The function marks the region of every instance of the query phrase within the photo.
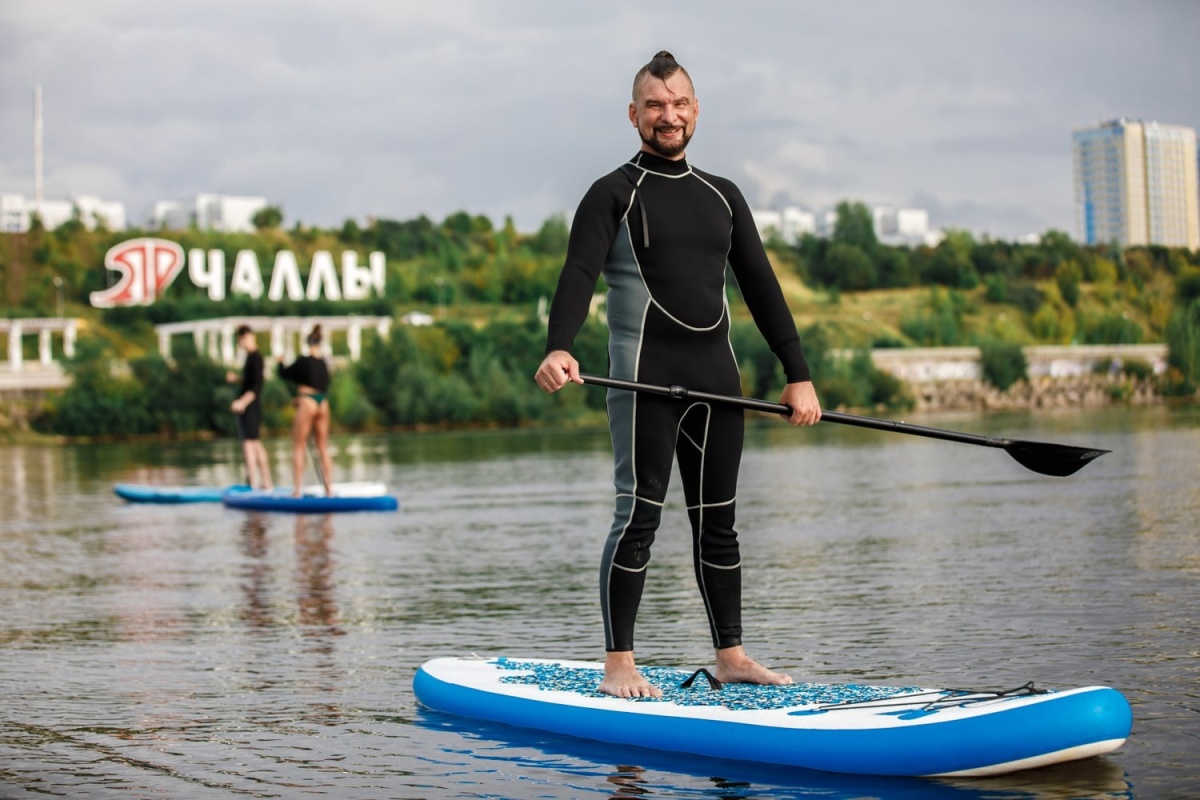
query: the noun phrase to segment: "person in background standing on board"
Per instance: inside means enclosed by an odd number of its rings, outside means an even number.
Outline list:
[[[546,392],[556,392],[569,382],[581,383],[580,366],[569,350],[586,317],[599,275],[606,277],[611,377],[740,396],[740,377],[730,343],[725,274],[728,263],[756,324],[784,368],[787,383],[780,400],[792,408],[791,425],[818,423],[821,411],[794,323],[745,201],[734,183],[693,168],[684,154],[700,111],[689,74],[664,50],[636,73],[628,115],[642,140],[640,151],[627,163],[595,182],[581,201],[572,224],[567,255],[550,310],[546,355],[534,378]],[[622,697],[654,697],[662,694],[638,672],[633,651],[634,625],[674,458],[678,460],[693,536],[693,566],[709,621],[716,659],[715,676],[723,682],[791,684],[791,677],[771,670],[749,657],[742,645],[740,552],[733,520],[743,438],[744,412],[733,407],[609,389],[607,402],[615,465],[616,510],[602,556],[600,584],[606,643],[605,674],[599,691]]]
[[[306,459],[307,440],[315,433],[319,460],[320,477],[327,495],[332,496],[331,478],[332,464],[328,449],[328,442],[331,419],[327,394],[330,386],[330,375],[327,364],[322,355],[322,333],[320,325],[315,325],[307,338],[309,353],[299,357],[289,366],[284,366],[281,359],[277,367],[280,377],[296,385],[296,412],[292,427],[294,496],[301,497]]]
[[[273,488],[268,456],[260,438],[260,429],[262,413],[261,397],[263,392],[265,367],[263,357],[258,349],[255,334],[248,325],[241,325],[234,331],[237,343],[246,353],[241,379],[239,396],[231,403],[231,409],[235,414],[249,481],[251,487],[269,490]],[[236,373],[229,372],[226,377],[228,382],[233,383],[238,381]]]

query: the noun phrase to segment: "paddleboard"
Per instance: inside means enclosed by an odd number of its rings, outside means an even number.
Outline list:
[[[622,745],[831,772],[892,776],[990,776],[1114,752],[1124,743],[1132,728],[1131,706],[1117,690],[1100,686],[1060,690],[1041,690],[1029,684],[1006,692],[846,684],[800,683],[787,686],[726,685],[716,690],[702,674],[684,688],[692,672],[664,667],[643,667],[643,675],[664,692],[662,699],[618,699],[597,692],[604,666],[591,662],[501,658],[439,658],[424,663],[413,680],[417,700],[434,711]]]
[[[127,501],[137,503],[177,504],[187,503],[220,502],[224,492],[235,487],[207,486],[191,486],[179,485],[169,486],[120,483],[114,486],[114,491],[117,496]]]
[[[219,503],[226,491],[247,491],[250,487],[243,485],[219,486],[155,485],[122,483],[114,485],[114,494],[128,502],[168,504],[212,502]],[[334,493],[340,496],[381,496],[387,494],[386,485],[380,482],[333,483]],[[304,494],[324,494],[323,486],[314,484],[304,488]]]
[[[397,498],[386,493],[386,487],[383,483],[370,482],[366,483],[333,484],[334,495],[328,497],[321,486],[305,487],[302,496],[294,497],[291,487],[278,487],[272,490],[253,490],[246,487],[233,487],[222,494],[221,501],[226,507],[244,510],[271,511],[282,511],[300,513],[322,513],[356,511],[392,511],[398,509],[399,505]]]

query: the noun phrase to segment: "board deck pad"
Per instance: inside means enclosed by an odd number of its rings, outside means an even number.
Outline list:
[[[674,668],[649,666],[639,669],[649,682],[663,692],[662,698],[637,698],[634,702],[669,702],[684,706],[718,706],[734,710],[768,710],[808,706],[817,707],[806,713],[818,713],[843,704],[863,704],[910,696],[912,705],[923,706],[937,700],[917,687],[890,687],[850,684],[797,683],[779,686],[763,686],[751,684],[723,684],[721,690],[714,690],[706,680],[699,678],[687,689],[681,684],[696,673]],[[498,669],[513,671],[513,675],[501,677],[502,683],[535,686],[542,690],[570,692],[597,698],[608,698],[597,688],[604,674],[593,667],[572,667],[553,662],[543,663],[504,658],[494,661]]]
[[[775,686],[730,683],[714,689],[703,672],[651,666],[641,668],[644,676],[664,694],[659,698],[619,699],[599,692],[603,664],[531,658],[437,658],[423,664],[414,678],[414,694],[427,708],[461,716],[617,744],[831,772],[900,776],[977,776],[1001,774],[1109,753],[1123,745],[1132,728],[1132,713],[1126,699],[1113,688],[1098,686],[1052,690],[1037,688],[1032,682],[1003,690],[943,689],[846,683],[799,683]]]

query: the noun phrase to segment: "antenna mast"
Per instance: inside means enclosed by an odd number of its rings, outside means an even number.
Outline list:
[[[34,95],[34,174],[35,185],[34,194],[35,208],[38,215],[42,217],[43,193],[43,129],[42,106],[42,89],[40,84],[35,86]]]

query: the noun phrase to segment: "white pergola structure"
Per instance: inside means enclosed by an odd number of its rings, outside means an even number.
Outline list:
[[[393,318],[382,316],[316,316],[312,317],[230,317],[155,325],[160,353],[164,359],[170,359],[172,336],[192,334],[197,352],[206,354],[213,360],[226,365],[235,365],[237,357],[234,333],[240,325],[247,325],[256,332],[269,331],[269,355],[290,361],[303,350],[307,336],[316,324],[321,326],[325,341],[325,349],[331,358],[335,354],[331,345],[333,332],[344,332],[349,361],[357,361],[361,356],[363,330],[375,330],[382,338],[389,335]]]
[[[67,358],[74,355],[78,328],[80,320],[72,318],[25,318],[23,319],[0,319],[0,332],[7,334],[8,344],[8,367],[11,372],[22,372],[24,365],[22,340],[25,335],[37,334],[39,339],[39,363],[43,366],[50,366],[53,362],[52,337],[54,333],[61,333],[63,337],[63,353]]]

